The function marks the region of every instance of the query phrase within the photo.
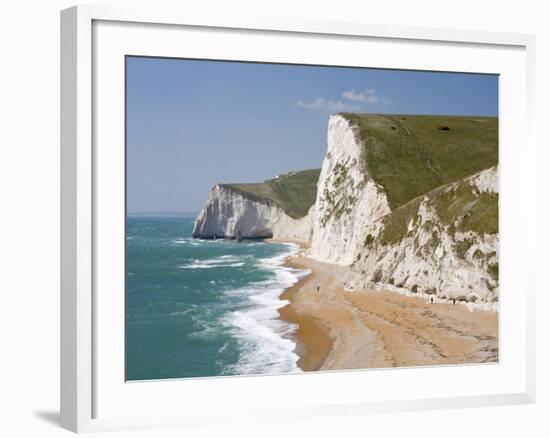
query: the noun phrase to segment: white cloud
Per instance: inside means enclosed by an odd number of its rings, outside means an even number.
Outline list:
[[[327,110],[332,112],[355,111],[360,109],[358,106],[347,103],[340,101],[335,101],[331,100],[321,97],[319,97],[310,102],[304,102],[300,100],[297,104],[300,107],[313,110]]]
[[[375,89],[370,88],[363,91],[357,92],[354,90],[345,91],[342,95],[343,98],[354,102],[360,102],[368,104],[373,104],[381,102],[386,104],[390,103],[389,99],[378,95]]]

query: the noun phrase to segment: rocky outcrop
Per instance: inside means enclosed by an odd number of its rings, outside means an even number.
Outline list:
[[[309,242],[312,229],[311,222],[311,214],[299,219],[292,219],[272,200],[249,196],[228,186],[216,185],[211,190],[205,203],[194,224],[193,237],[200,238],[215,238],[244,239],[271,238],[296,240]]]
[[[368,225],[390,212],[387,199],[382,188],[371,179],[363,163],[363,146],[357,132],[344,117],[337,115],[330,117],[327,136],[328,150],[322,166],[313,213],[313,230],[310,255],[319,261],[348,265],[353,262],[364,241],[364,231]]]
[[[313,216],[313,229],[310,256],[321,261],[351,266],[347,286],[349,290],[379,287],[434,295],[444,299],[493,302],[498,300],[498,170],[496,166],[459,181],[442,186],[399,207],[392,212],[384,188],[369,174],[364,149],[369,146],[360,136],[357,128],[345,116],[335,115],[330,118],[328,132],[328,151],[322,166]]]
[[[348,289],[383,288],[465,301],[493,303],[498,300],[498,166],[493,166],[480,172],[480,163],[469,164],[466,158],[458,168],[461,172],[451,183],[414,131],[428,132],[428,140],[440,131],[420,118],[409,126],[406,118],[355,115],[367,123],[360,128],[347,115],[332,115],[329,121],[327,138],[328,148],[316,187],[302,210],[302,215],[309,208],[308,214],[298,219],[291,217],[276,198],[257,195],[266,192],[247,185],[216,185],[209,194],[206,202],[195,223],[193,236],[203,238],[274,238],[310,242],[309,256],[320,261],[349,266]],[[464,119],[457,119],[453,129],[454,140],[437,140],[450,147],[444,165],[453,165],[456,155],[455,146],[458,138],[463,142]],[[496,162],[495,144],[492,136],[487,141],[483,164]],[[270,193],[283,193],[276,179],[268,180]],[[408,191],[408,198],[395,191],[410,184],[417,191]],[[482,134],[471,130],[464,133],[478,140]],[[386,166],[368,166],[373,157]],[[436,143],[435,153],[441,160],[441,143]],[[459,179],[475,166],[476,173]],[[377,137],[367,134],[371,128],[376,130]],[[315,180],[310,178],[310,188],[315,188]]]
[[[498,168],[494,167],[478,174],[436,190],[412,202],[382,219],[369,228],[365,238],[364,247],[351,267],[351,274],[347,285],[348,289],[362,289],[370,287],[387,288],[432,295],[445,299],[474,302],[498,302],[498,255],[499,243],[497,231],[498,191]]]

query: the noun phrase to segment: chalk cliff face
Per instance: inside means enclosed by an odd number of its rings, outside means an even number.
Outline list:
[[[442,298],[474,302],[498,302],[498,234],[494,232],[479,232],[475,216],[491,208],[498,209],[498,168],[494,167],[469,178],[446,186],[428,194],[406,206],[406,212],[398,212],[403,228],[391,222],[393,213],[369,227],[365,238],[364,247],[351,267],[351,273],[347,287],[351,289],[361,289],[369,287],[379,287],[434,295]],[[445,218],[448,204],[459,211],[455,216]],[[392,228],[393,236],[388,236],[385,227]]]
[[[210,192],[204,205],[194,224],[193,237],[206,238],[241,238],[245,239],[260,238],[269,238],[288,239],[309,242],[311,231],[311,214],[299,219],[292,219],[275,203],[267,199],[254,199],[228,186],[216,185]]]
[[[353,262],[364,241],[364,231],[368,225],[391,211],[382,188],[371,179],[363,165],[363,147],[356,131],[345,118],[339,115],[330,117],[327,136],[328,150],[323,163],[318,185],[317,196],[313,213],[313,229],[310,255],[314,258],[326,262],[348,265]]]
[[[193,237],[257,238],[272,237],[309,243],[308,256],[321,261],[349,266],[349,276],[345,284],[348,289],[380,288],[435,296],[445,299],[492,303],[498,301],[498,167],[494,165],[482,171],[468,173],[469,157],[462,164],[464,178],[445,179],[453,169],[456,152],[450,149],[448,161],[441,161],[441,151],[456,146],[457,138],[467,145],[470,137],[482,146],[490,144],[492,137],[481,140],[476,127],[488,122],[483,119],[470,120],[466,129],[464,119],[450,120],[451,126],[426,125],[425,119],[416,119],[376,116],[372,118],[375,130],[387,125],[388,139],[370,137],[344,115],[332,115],[329,121],[327,138],[328,148],[318,180],[316,193],[306,205],[308,215],[298,219],[291,217],[277,202],[254,193],[250,195],[226,185],[216,185],[211,191],[206,202],[195,223]],[[388,175],[404,187],[407,181],[415,187],[425,187],[400,202],[396,202],[395,184],[391,193],[379,182]],[[382,173],[373,166],[375,174],[369,174],[368,147],[387,153],[380,155],[386,167]],[[484,161],[476,167],[480,170],[483,163],[496,163],[494,145],[486,148]],[[415,129],[429,141],[434,140],[434,158],[414,133]],[[414,158],[416,168],[407,175],[402,172]],[[387,169],[394,160],[402,159],[390,173]],[[473,159],[480,158],[475,145]],[[471,136],[465,141],[461,129]],[[451,131],[455,137],[441,137]],[[420,176],[417,169],[426,171]],[[395,148],[383,148],[388,144]]]

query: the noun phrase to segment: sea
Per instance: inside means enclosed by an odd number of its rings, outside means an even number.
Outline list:
[[[141,380],[300,372],[293,337],[297,327],[293,324],[279,319],[278,309],[288,303],[279,297],[286,290],[309,272],[284,266],[284,258],[297,252],[300,247],[291,243],[274,243],[261,241],[201,240],[191,238],[195,215],[167,215],[157,216],[131,215],[127,217],[126,246],[126,380]]]

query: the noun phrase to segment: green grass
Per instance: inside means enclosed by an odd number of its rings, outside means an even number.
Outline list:
[[[416,198],[397,208],[383,218],[384,227],[378,240],[380,244],[385,245],[401,241],[407,234],[410,221],[414,224],[418,219],[418,211],[423,198],[428,197],[428,204],[434,208],[443,225],[449,226],[448,232],[454,235],[456,231],[466,232],[471,231],[481,235],[498,233],[498,194],[494,193],[479,192],[467,181],[463,181],[446,184]],[[467,242],[462,242],[456,246],[457,254],[463,256],[470,247]]]
[[[498,164],[498,118],[488,117],[384,115],[344,113],[342,115],[358,128],[359,135],[365,145],[363,157],[364,166],[370,177],[384,188],[392,210],[437,187],[460,179]]]
[[[286,214],[293,218],[300,218],[306,216],[310,208],[315,202],[317,191],[317,182],[319,178],[320,169],[311,169],[294,172],[290,172],[275,179],[268,180],[262,183],[222,184],[222,186],[227,187],[239,192],[249,198],[261,202],[273,202],[282,208]]]
[[[365,239],[364,243],[364,247],[369,247],[374,243],[375,239],[373,235],[369,234],[368,234]]]
[[[498,281],[499,275],[499,264],[497,263],[495,263],[488,266],[488,271],[489,273],[495,281]]]
[[[422,197],[418,197],[393,211],[384,217],[383,220],[384,228],[380,236],[379,241],[381,245],[386,245],[395,243],[400,241],[407,235],[409,222],[412,220],[414,224],[418,218],[418,212]]]
[[[444,223],[449,225],[459,221],[458,229],[463,232],[472,231],[479,234],[494,234],[498,233],[498,194],[485,192],[477,193],[474,188],[466,180],[448,187],[444,188],[435,191],[430,198],[431,203]]]
[[[475,242],[471,239],[465,239],[461,241],[457,241],[454,245],[454,250],[458,257],[462,259],[465,259],[467,253]]]

